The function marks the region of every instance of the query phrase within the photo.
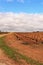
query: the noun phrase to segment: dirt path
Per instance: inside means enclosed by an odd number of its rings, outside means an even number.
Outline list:
[[[0,34],[0,38],[1,37],[8,35],[9,34]]]

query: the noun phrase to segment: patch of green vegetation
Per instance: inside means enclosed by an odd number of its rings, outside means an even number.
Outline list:
[[[34,60],[24,55],[19,53],[20,52],[16,52],[14,49],[14,51],[19,57],[19,59],[23,59],[24,60],[29,64],[30,63],[32,65],[43,65],[43,63],[39,63],[39,61]]]
[[[12,58],[12,59],[17,61],[16,55],[15,54],[13,50],[5,44],[2,38],[0,38],[0,49],[1,47],[4,51],[8,56],[8,57]]]
[[[30,58],[29,58],[26,56],[20,53],[15,49],[13,49],[6,45],[5,42],[4,43],[2,36],[0,39],[0,48],[2,48],[6,54],[7,54],[9,58],[11,58],[16,61],[19,62],[21,58],[22,59],[26,61],[26,62],[31,64],[32,65],[43,65],[43,63],[39,63],[39,62]]]

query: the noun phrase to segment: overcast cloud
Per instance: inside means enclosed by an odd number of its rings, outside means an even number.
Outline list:
[[[36,31],[43,31],[43,14],[33,14],[21,13],[11,13],[13,12],[1,13],[0,11],[0,30],[3,31],[10,31],[19,32],[23,32]]]

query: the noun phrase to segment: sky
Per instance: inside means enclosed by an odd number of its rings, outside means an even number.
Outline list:
[[[43,0],[0,0],[0,29],[1,31],[5,31],[18,32],[23,32],[36,31],[43,31]]]
[[[43,0],[0,0],[0,12],[20,12],[33,13],[43,13]]]
[[[43,0],[0,0],[0,12],[19,12],[32,13],[43,13]]]

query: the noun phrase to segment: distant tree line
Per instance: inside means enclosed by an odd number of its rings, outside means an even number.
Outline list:
[[[4,32],[3,30],[3,33],[0,29],[0,34],[7,34],[9,32]]]

